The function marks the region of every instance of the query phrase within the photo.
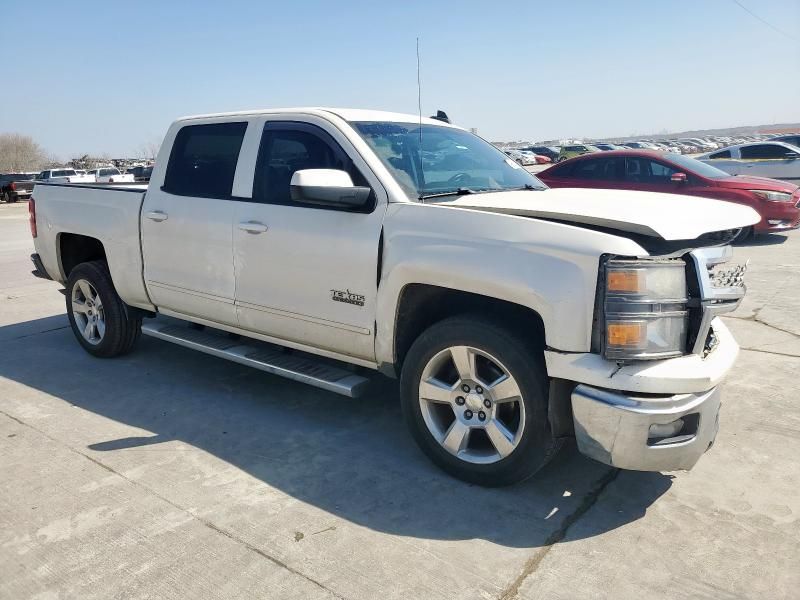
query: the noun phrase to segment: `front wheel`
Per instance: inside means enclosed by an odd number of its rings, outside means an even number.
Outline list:
[[[70,273],[66,285],[66,302],[68,318],[74,334],[81,345],[88,353],[98,357],[112,357],[124,354],[131,350],[141,335],[141,317],[121,300],[114,287],[108,267],[104,261],[92,261],[77,265]]]
[[[540,353],[531,342],[502,326],[476,315],[448,319],[432,326],[415,341],[405,358],[401,378],[401,395],[405,419],[418,445],[433,462],[453,476],[479,485],[496,486],[513,484],[532,476],[553,456],[560,443],[552,438],[547,419],[547,381],[541,363]]]

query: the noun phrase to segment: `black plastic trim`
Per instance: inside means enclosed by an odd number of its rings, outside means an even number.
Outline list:
[[[137,185],[134,183],[127,182],[100,184],[96,184],[88,183],[84,184],[80,183],[59,183],[37,182],[36,185],[52,186],[59,187],[68,187],[84,189],[95,189],[119,191],[124,192],[140,193],[145,193],[147,189],[131,189],[123,186]]]
[[[38,253],[33,253],[30,257],[34,265],[35,270],[31,272],[35,277],[48,280],[52,280],[52,277],[48,273],[44,266]]]

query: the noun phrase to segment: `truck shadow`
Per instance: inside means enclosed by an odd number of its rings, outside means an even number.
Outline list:
[[[789,237],[785,234],[766,233],[768,234],[760,234],[756,236],[752,236],[742,242],[736,244],[737,247],[749,247],[766,246],[779,245],[785,243]]]
[[[100,420],[77,419],[71,438],[83,440],[76,449],[118,471],[140,473],[129,477],[151,486],[148,475],[157,471],[172,484],[157,491],[179,503],[183,493],[226,504],[226,511],[254,511],[252,494],[238,506],[236,492],[245,478],[264,499],[276,496],[237,469],[277,490],[335,516],[370,529],[402,536],[440,540],[483,539],[508,547],[534,547],[548,544],[563,534],[573,515],[582,514],[580,534],[572,526],[570,536],[592,537],[638,519],[671,486],[671,477],[656,473],[625,473],[625,500],[607,510],[588,510],[613,470],[582,456],[570,444],[534,479],[508,488],[486,489],[459,482],[438,471],[416,448],[402,421],[396,382],[378,377],[370,393],[355,401],[146,337],[131,355],[111,360],[94,359],[80,349],[69,328],[58,328],[64,316],[0,327],[6,353],[0,365],[0,376],[49,395],[26,395],[25,403],[40,403],[47,408],[32,414],[61,414],[56,399],[136,429],[130,436],[104,435]],[[12,415],[23,401],[13,396],[2,400]],[[187,444],[212,456],[186,451]],[[33,425],[46,429],[47,421]],[[239,487],[226,481],[238,480]]]

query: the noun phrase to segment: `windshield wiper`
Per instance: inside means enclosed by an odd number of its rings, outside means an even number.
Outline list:
[[[523,191],[525,190],[540,191],[547,189],[543,187],[538,187],[531,184],[526,184],[519,187],[512,188],[508,188],[501,190],[496,191]]]
[[[471,194],[478,193],[472,189],[460,187],[455,190],[428,194],[421,194],[418,198],[420,201],[432,198],[443,197],[454,195],[458,196]]]

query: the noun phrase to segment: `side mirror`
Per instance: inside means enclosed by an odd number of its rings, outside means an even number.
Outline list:
[[[370,187],[355,186],[349,174],[345,171],[332,169],[306,169],[296,171],[292,176],[290,184],[291,197],[293,201],[333,206],[355,208],[364,206],[368,201],[371,191]]]
[[[790,151],[785,154],[784,157],[786,159],[792,160],[800,158],[800,154],[796,152]]]
[[[686,174],[681,172],[678,172],[671,175],[670,180],[674,183],[685,183],[689,180]]]

